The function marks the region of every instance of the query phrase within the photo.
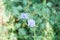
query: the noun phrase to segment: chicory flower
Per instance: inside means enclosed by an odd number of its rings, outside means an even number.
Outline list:
[[[31,19],[29,19],[28,22],[28,26],[33,27],[35,26],[35,20]]]
[[[21,13],[21,18],[24,19],[28,19],[28,14],[26,13]]]

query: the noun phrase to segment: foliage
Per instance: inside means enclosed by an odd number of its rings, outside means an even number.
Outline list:
[[[59,33],[60,29],[60,18],[59,20],[60,16],[60,0],[3,0],[5,8],[5,12],[6,16],[9,15],[10,15],[9,21],[7,21],[5,25],[2,26],[6,26],[8,31],[8,37],[5,39],[10,40],[60,40],[59,36],[60,38],[60,31]]]

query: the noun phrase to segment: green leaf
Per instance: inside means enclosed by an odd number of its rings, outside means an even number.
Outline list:
[[[21,25],[21,23],[16,23],[15,26],[16,29],[19,29]]]
[[[26,35],[26,32],[24,28],[20,28],[18,31],[19,36],[23,36]]]

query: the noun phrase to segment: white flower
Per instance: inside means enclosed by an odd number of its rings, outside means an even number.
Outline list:
[[[21,18],[26,19],[28,19],[28,14],[26,13],[21,13]]]
[[[28,26],[33,27],[35,26],[35,20],[31,19],[29,19],[28,22]]]

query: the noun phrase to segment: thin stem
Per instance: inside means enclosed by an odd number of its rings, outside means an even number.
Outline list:
[[[43,0],[43,7],[47,6],[46,5],[46,0]]]
[[[36,35],[35,30],[36,32],[36,27],[34,27],[34,40],[35,40]]]

